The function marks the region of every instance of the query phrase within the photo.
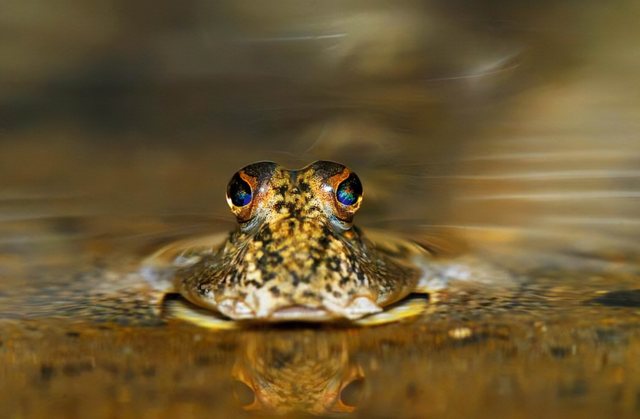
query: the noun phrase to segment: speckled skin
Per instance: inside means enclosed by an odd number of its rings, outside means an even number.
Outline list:
[[[319,161],[294,172],[271,162],[259,162],[241,169],[236,175],[251,186],[253,197],[250,204],[239,208],[227,197],[230,207],[238,219],[238,227],[219,248],[203,247],[185,250],[181,256],[182,260],[196,261],[177,270],[174,280],[175,290],[196,305],[213,310],[233,319],[246,319],[266,321],[323,321],[343,318],[355,319],[381,311],[382,307],[397,301],[415,290],[421,271],[409,261],[408,254],[414,251],[409,243],[373,243],[351,222],[360,205],[362,196],[353,205],[345,206],[336,199],[336,187],[352,173],[344,166],[333,162]]]

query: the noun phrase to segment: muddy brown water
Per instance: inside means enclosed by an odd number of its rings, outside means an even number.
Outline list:
[[[268,8],[244,1],[136,3],[111,0],[98,7],[71,0],[57,7],[34,0],[32,8],[15,1],[0,18],[11,34],[0,39],[0,418],[183,418],[337,416],[371,418],[565,418],[640,417],[640,187],[640,100],[632,92],[640,70],[636,2],[621,2],[614,6],[569,2],[413,2],[275,2]],[[232,173],[246,164],[268,158],[297,169],[319,158],[347,163],[361,177],[366,195],[356,223],[403,234],[424,242],[464,242],[467,251],[510,269],[518,280],[515,288],[487,285],[443,293],[417,318],[377,327],[286,325],[215,331],[155,314],[138,271],[142,259],[163,245],[182,238],[233,229],[234,223],[223,196]]]

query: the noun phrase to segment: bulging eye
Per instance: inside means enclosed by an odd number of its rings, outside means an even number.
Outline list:
[[[231,180],[229,184],[227,189],[227,193],[228,197],[233,205],[237,207],[243,207],[249,204],[252,200],[252,193],[250,185],[240,177],[240,176],[237,172]]]
[[[351,173],[348,178],[339,184],[336,190],[336,197],[338,201],[342,204],[346,206],[350,206],[356,204],[361,196],[363,191],[362,186],[358,177],[353,173]]]

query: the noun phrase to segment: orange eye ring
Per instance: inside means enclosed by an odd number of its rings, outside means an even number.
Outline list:
[[[362,196],[363,191],[362,186],[358,177],[355,173],[351,173],[345,180],[340,183],[336,189],[336,200],[341,204],[347,207],[352,206],[359,202]]]
[[[269,183],[278,167],[276,163],[264,161],[246,166],[238,171],[231,179],[227,187],[226,198],[228,204],[232,212],[241,223],[249,221],[253,217],[255,209],[259,207],[259,203],[267,199],[270,190]]]
[[[363,187],[357,175],[345,167],[343,171],[329,179],[329,183],[332,188],[333,199],[335,212],[338,218],[347,222],[351,222],[353,217],[360,207],[363,197]]]
[[[227,190],[227,197],[229,204],[239,208],[250,204],[253,198],[253,194],[250,185],[241,177],[239,173],[236,173],[231,180],[228,185]]]
[[[226,199],[231,210],[240,222],[248,221],[251,217],[254,204],[256,200],[257,182],[257,178],[247,175],[243,170],[239,170],[231,179],[227,187]]]

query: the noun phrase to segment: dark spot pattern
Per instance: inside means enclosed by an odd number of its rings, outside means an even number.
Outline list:
[[[218,302],[226,299],[247,302],[252,310],[276,309],[293,305],[320,307],[331,301],[332,311],[339,307],[347,308],[354,295],[369,295],[373,302],[382,301],[389,304],[409,293],[419,278],[419,270],[395,263],[384,247],[378,248],[366,240],[360,230],[354,227],[345,231],[343,225],[334,224],[338,218],[333,187],[326,188],[346,178],[345,167],[333,162],[317,162],[299,171],[289,171],[277,165],[262,163],[251,165],[241,171],[248,176],[255,177],[255,184],[263,186],[260,192],[255,194],[252,205],[255,211],[246,221],[242,221],[224,244],[212,252],[202,257],[200,262],[178,271],[183,291],[196,290],[191,296]],[[233,311],[222,313],[233,317]],[[337,317],[344,316],[338,312]]]

